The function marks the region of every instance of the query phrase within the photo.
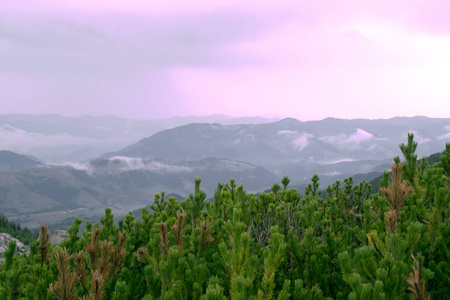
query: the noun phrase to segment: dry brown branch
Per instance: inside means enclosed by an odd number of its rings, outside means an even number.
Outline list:
[[[420,252],[418,255],[418,259],[417,261],[413,254],[412,257],[414,262],[413,271],[409,274],[409,278],[407,279],[408,289],[412,293],[409,298],[412,300],[431,300],[430,295],[426,291],[426,283],[422,277],[422,262],[423,258]]]
[[[112,262],[113,268],[111,271],[110,276],[113,278],[120,270],[122,266],[123,260],[124,262],[126,252],[125,249],[124,242],[125,244],[125,238],[121,231],[120,233],[119,231],[118,241],[116,245],[116,249],[114,251],[112,255]]]
[[[40,242],[38,246],[38,253],[41,255],[42,263],[47,263],[48,261],[48,250],[50,238],[50,236],[48,232],[47,224],[45,224],[40,226],[39,242]]]
[[[407,186],[406,182],[401,178],[402,174],[402,170],[405,164],[399,163],[391,163],[391,185],[388,187],[384,187],[380,189],[381,193],[389,204],[391,208],[399,212],[404,203],[404,199],[411,191],[411,187]]]
[[[183,249],[183,230],[186,214],[185,210],[182,214],[180,211],[177,211],[177,223],[172,226],[172,231],[174,235],[175,239],[176,242],[179,247],[181,253]]]
[[[399,215],[399,213],[395,210],[392,209],[385,213],[385,221],[386,229],[391,233],[395,233],[395,231],[398,225]]]
[[[199,236],[198,235],[198,240],[202,247],[204,247],[214,240],[214,239],[210,234],[210,225],[209,221],[207,224],[205,221],[202,221],[200,225],[201,232]]]
[[[141,263],[145,262],[145,256],[148,252],[148,249],[145,247],[143,246],[139,248],[138,247],[137,254],[138,261],[143,262]]]
[[[400,217],[400,210],[404,204],[404,200],[407,195],[411,193],[411,187],[407,185],[405,181],[401,177],[404,164],[400,163],[391,163],[391,185],[388,187],[384,187],[379,190],[389,204],[390,208],[389,212],[385,213],[385,222],[387,230],[392,233],[395,233]]]
[[[161,253],[161,255],[166,256],[167,256],[168,252],[169,241],[167,224],[165,222],[161,222],[158,226],[160,233],[160,241],[159,246]]]
[[[122,264],[125,257],[124,241],[125,239],[122,233],[119,233],[118,240],[115,250],[114,248],[114,244],[111,242],[102,241],[102,245],[101,260],[100,269],[102,276],[104,280],[104,284],[105,286],[109,285],[114,278],[117,273],[121,270]]]
[[[112,265],[110,262],[111,257],[114,250],[113,242],[109,242],[105,240],[101,242],[101,254],[99,267],[98,269],[104,278],[108,278],[111,271]]]
[[[86,249],[88,256],[90,262],[91,270],[96,269],[97,269],[97,259],[99,248],[98,242],[102,229],[103,228],[100,228],[94,227],[93,230],[90,243],[86,245]]]
[[[85,255],[83,251],[79,251],[79,252],[72,254],[72,256],[75,268],[74,271],[77,276],[78,280],[81,284],[85,292],[88,293],[88,292],[85,286],[85,281],[88,274],[88,271],[86,270],[85,261]]]
[[[69,263],[70,257],[68,252],[66,248],[60,249],[55,253],[55,264],[58,271],[57,281],[49,285],[50,292],[54,294],[57,298],[66,300],[74,299],[74,295],[75,287],[77,280],[78,276],[70,271],[70,267]]]
[[[96,300],[100,300],[104,299],[103,283],[104,283],[103,277],[99,270],[96,270],[92,272],[92,277],[91,288],[90,299]]]

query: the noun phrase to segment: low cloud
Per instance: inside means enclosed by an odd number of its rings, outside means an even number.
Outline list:
[[[439,140],[450,139],[450,132],[446,133],[448,134],[444,134],[439,136],[438,137]]]
[[[292,143],[293,145],[296,149],[301,151],[306,148],[309,143],[309,139],[313,137],[313,135],[311,134],[305,133],[301,133],[297,131],[287,130],[282,130],[277,133],[277,135],[282,136],[284,136],[290,139],[292,139]]]
[[[432,140],[429,138],[425,137],[420,133],[417,131],[413,130],[411,131],[403,134],[402,137],[403,140],[407,140],[409,132],[414,134],[414,141],[418,142],[419,146],[420,144],[424,144],[429,142]]]
[[[330,172],[321,174],[319,175],[328,176],[334,176],[341,175],[341,172],[335,171],[334,172]]]
[[[362,129],[358,128],[357,128],[356,132],[349,135],[342,133],[335,136],[326,136],[319,139],[321,140],[330,143],[334,145],[347,147],[356,146],[360,145],[363,142],[370,141],[374,139],[374,135]]]
[[[344,158],[342,159],[336,160],[329,163],[330,164],[335,164],[343,162],[352,162],[356,160],[354,159],[348,158]]]
[[[116,156],[109,159],[109,161],[115,163],[119,162],[120,163],[119,167],[121,171],[144,170],[154,172],[173,173],[177,173],[188,172],[193,171],[189,167],[183,166],[174,165],[169,162],[147,161],[142,160],[144,159],[138,158],[133,158],[121,156]]]
[[[83,171],[85,171],[89,176],[93,176],[94,175],[94,171],[92,167],[89,163],[65,163],[67,164],[62,164],[68,166],[76,170]]]
[[[120,156],[116,156],[109,159],[110,162],[117,163],[118,161],[120,169],[124,171],[135,170],[140,170],[145,168],[145,164],[141,158],[133,158]]]
[[[83,163],[74,163],[70,162],[54,164],[51,164],[55,166],[65,166],[73,168],[75,170],[84,171],[90,176],[92,176],[106,173],[111,175],[118,174],[130,171],[146,171],[163,174],[177,174],[181,173],[192,172],[193,170],[186,166],[180,166],[170,162],[152,161],[147,161],[140,158],[135,158],[120,156],[116,156],[107,160],[108,164],[107,165],[97,166],[89,162]]]
[[[348,138],[347,142],[352,143],[357,143],[359,144],[360,142],[369,140],[373,139],[373,134],[370,133],[358,128],[357,131]]]
[[[278,132],[277,135],[291,135],[299,133],[297,132],[299,131],[286,130],[282,130]]]
[[[445,127],[444,125],[444,130],[448,131],[447,132],[446,134],[443,134],[437,137],[439,140],[450,139],[450,125],[446,125]]]
[[[301,151],[302,150],[309,144],[309,139],[314,136],[310,134],[303,134],[303,135],[295,139],[293,143],[297,148],[297,149]]]
[[[67,146],[86,145],[97,141],[93,139],[77,137],[69,134],[46,135],[41,133],[29,132],[6,124],[0,127],[0,143],[4,149],[15,151],[20,150],[20,152],[29,151],[33,148],[37,147],[54,146]]]

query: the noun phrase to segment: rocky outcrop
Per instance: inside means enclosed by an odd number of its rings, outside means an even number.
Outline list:
[[[58,245],[67,238],[68,238],[68,232],[65,230],[56,230],[55,234],[51,235],[50,238],[50,244],[55,245],[55,246]]]
[[[16,256],[24,254],[29,255],[30,253],[30,247],[25,245],[21,242],[10,235],[6,233],[0,233],[0,263],[4,262],[3,254],[8,248],[9,242],[12,240],[16,241],[16,252],[15,254]]]

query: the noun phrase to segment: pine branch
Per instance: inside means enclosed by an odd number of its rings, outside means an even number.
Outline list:
[[[172,227],[172,232],[174,235],[175,240],[179,248],[180,252],[181,253],[182,253],[183,247],[183,229],[185,221],[186,216],[186,212],[181,213],[180,211],[177,211],[177,222]]]
[[[86,249],[88,256],[90,262],[91,270],[96,269],[97,269],[97,258],[99,249],[99,245],[98,241],[102,231],[102,228],[93,227],[93,231],[91,237],[90,243],[86,245]]]
[[[74,294],[76,282],[78,276],[70,271],[69,261],[70,259],[67,249],[59,249],[55,254],[55,264],[58,271],[58,278],[56,282],[50,284],[49,288],[50,292],[54,294],[58,298],[64,300],[69,300],[74,299],[75,295]]]
[[[409,278],[407,279],[408,289],[411,293],[410,298],[412,300],[429,300],[431,299],[430,295],[426,291],[426,281],[422,277],[422,264],[423,258],[421,253],[419,252],[417,261],[413,254],[412,256],[414,263],[413,272],[409,273]]]
[[[39,243],[38,248],[38,252],[41,256],[42,264],[47,263],[48,263],[48,250],[50,238],[50,236],[48,232],[47,224],[45,224],[40,226]]]
[[[166,256],[168,255],[168,248],[169,244],[168,229],[167,225],[165,222],[161,222],[158,226],[160,233],[160,241],[159,246],[161,253],[161,255]]]

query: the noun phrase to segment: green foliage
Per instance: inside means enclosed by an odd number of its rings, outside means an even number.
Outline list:
[[[4,256],[5,261],[0,268],[0,299],[74,299],[78,298],[103,299],[374,299],[450,299],[450,144],[446,145],[438,163],[417,162],[415,138],[410,133],[407,144],[399,145],[405,162],[398,157],[394,159],[391,173],[385,172],[380,182],[381,189],[372,194],[372,186],[366,182],[355,183],[351,177],[328,186],[323,194],[319,189],[319,177],[314,175],[303,196],[296,190],[288,188],[290,181],[287,176],[271,187],[270,191],[256,195],[247,192],[232,179],[227,183],[219,183],[211,201],[206,201],[206,194],[200,189],[201,180],[196,177],[193,192],[185,201],[180,202],[174,198],[166,199],[164,191],[155,195],[153,203],[142,210],[142,218],[136,218],[130,212],[116,224],[111,209],[107,208],[99,224],[85,223],[86,231],[79,233],[83,219],[77,217],[68,231],[70,236],[57,247],[49,245],[44,225],[39,240],[31,244],[31,256],[16,256],[15,243],[11,242]]]
[[[412,186],[415,186],[416,184],[417,168],[417,154],[415,154],[416,148],[417,150],[418,143],[414,141],[414,136],[412,133],[408,133],[408,141],[406,145],[404,143],[400,144],[400,149],[406,161],[404,170],[403,171],[403,175]]]
[[[305,195],[307,196],[311,195],[312,197],[319,196],[321,195],[321,191],[319,191],[319,178],[317,174],[314,174],[312,178],[311,179],[312,183],[310,183],[306,186],[305,191]]]

